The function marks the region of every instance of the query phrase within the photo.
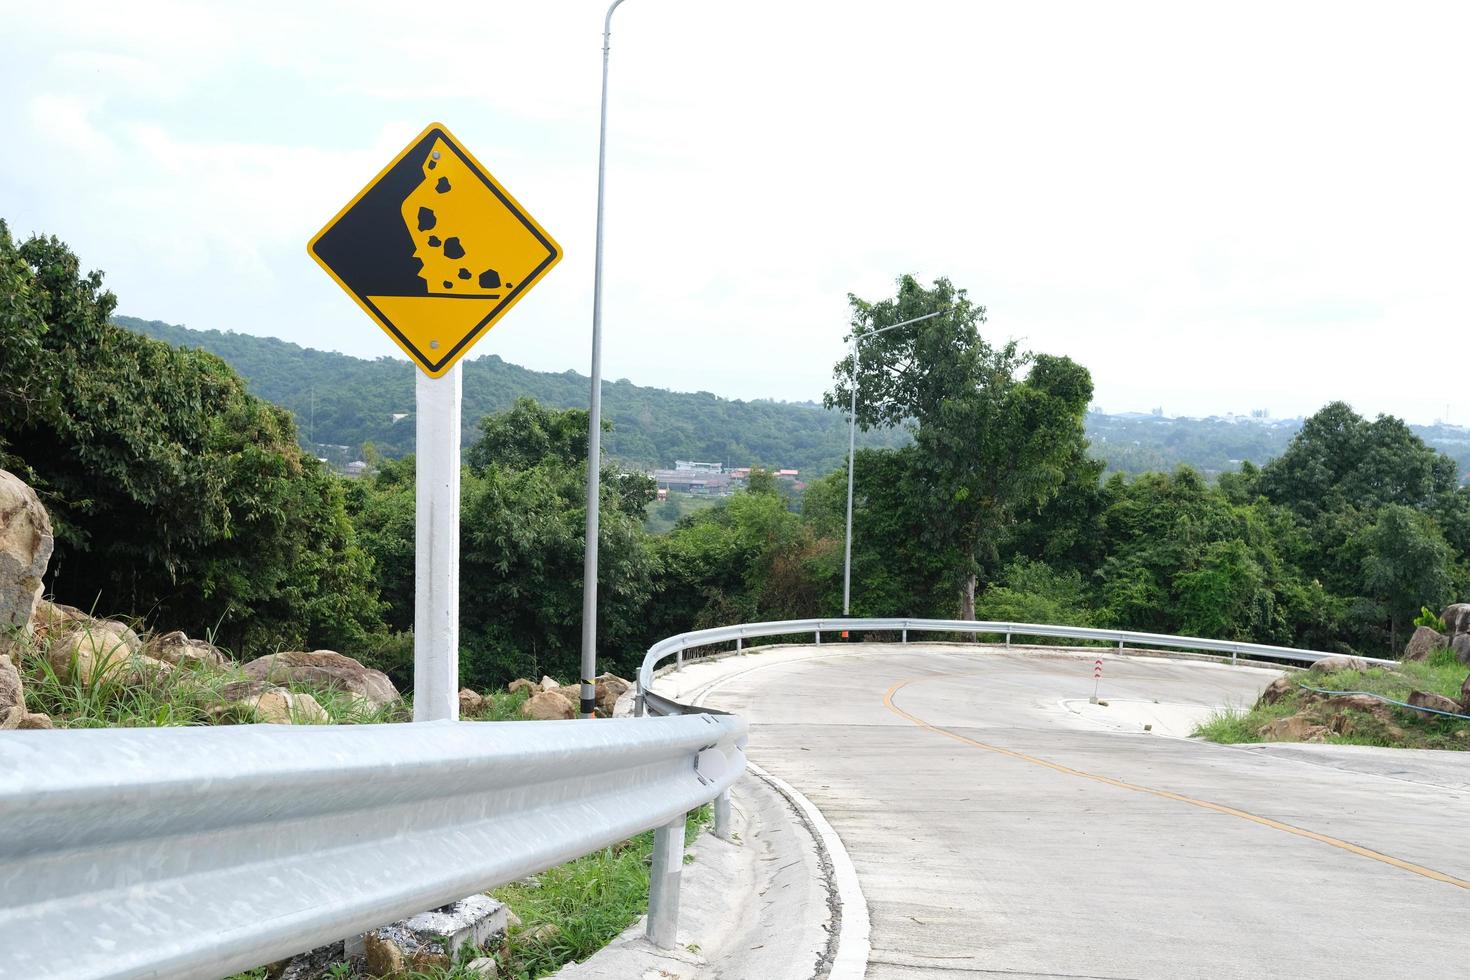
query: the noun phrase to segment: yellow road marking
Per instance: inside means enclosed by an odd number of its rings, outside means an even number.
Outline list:
[[[1127,790],[1187,804],[1218,813],[1239,818],[1266,827],[1311,840],[1418,875],[1465,889],[1470,890],[1469,881],[1320,833],[1224,805],[1075,769],[1012,750],[981,742],[933,725],[894,704],[893,697],[899,690],[918,681],[966,675],[937,674],[910,678],[896,682],[885,693],[883,701],[886,708],[921,728],[971,746],[1055,771]]]

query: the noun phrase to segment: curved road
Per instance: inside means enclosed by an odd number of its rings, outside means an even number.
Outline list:
[[[822,812],[845,844],[870,908],[872,949],[866,976],[872,980],[935,978],[1379,978],[1450,975],[1467,968],[1464,943],[1470,915],[1470,754],[1391,751],[1322,746],[1226,747],[1170,736],[1218,704],[1248,704],[1276,673],[1212,663],[1106,655],[1101,708],[1088,707],[1094,653],[1018,653],[934,644],[828,645],[694,664],[659,681],[658,689],[742,714],[753,722],[749,758],[804,793]]]

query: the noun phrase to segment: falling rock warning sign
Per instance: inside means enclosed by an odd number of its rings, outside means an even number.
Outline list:
[[[441,376],[561,259],[561,249],[549,235],[441,124],[431,124],[355,197],[309,242],[310,254],[431,378]]]

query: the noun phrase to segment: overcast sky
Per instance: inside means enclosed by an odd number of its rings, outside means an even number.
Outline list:
[[[1108,4],[627,0],[614,19],[608,172],[605,376],[735,397],[819,398],[841,353],[848,292],[882,299],[899,273],[949,277],[989,308],[989,334],[1077,359],[1091,369],[1102,409],[1301,414],[1341,397],[1365,412],[1470,423],[1465,286],[1470,265],[1470,66],[1466,4],[1352,3]],[[538,369],[588,371],[602,2],[205,3],[0,0],[0,214],[17,234],[54,233],[72,245],[87,268],[102,268],[126,315],[278,337],[361,356],[402,355],[306,254],[306,241],[429,121],[445,122],[564,246],[566,259],[475,348]]]

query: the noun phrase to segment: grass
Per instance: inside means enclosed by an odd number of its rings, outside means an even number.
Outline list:
[[[134,684],[118,676],[104,676],[87,685],[79,679],[64,680],[46,655],[48,642],[19,638],[11,647],[24,681],[28,709],[48,714],[57,728],[107,728],[184,726],[255,722],[253,709],[226,709],[221,690],[228,684],[250,680],[238,667],[214,668],[185,663],[168,674],[151,679],[148,683]],[[293,682],[274,682],[291,692],[312,695],[333,724],[370,724],[412,720],[412,707],[409,700],[376,708],[344,691],[311,687]]]
[[[523,980],[546,976],[570,961],[582,961],[599,950],[646,912],[653,836],[649,831],[630,840],[491,892],[492,896],[514,910],[523,923],[509,935],[509,955],[501,962],[502,976]],[[711,807],[704,806],[690,814],[686,832],[686,846],[712,818]]]
[[[1265,742],[1258,729],[1273,721],[1303,712],[1315,723],[1329,726],[1335,730],[1324,738],[1328,743],[1457,750],[1470,750],[1470,720],[1437,716],[1395,706],[1386,706],[1386,718],[1353,708],[1330,708],[1318,697],[1298,689],[1271,705],[1258,704],[1250,708],[1230,707],[1218,712],[1197,728],[1194,735],[1216,742],[1231,744]],[[1449,651],[1438,651],[1424,661],[1404,662],[1395,669],[1374,667],[1364,670],[1343,670],[1319,674],[1307,672],[1291,675],[1297,683],[1324,690],[1344,692],[1366,692],[1405,702],[1414,690],[1436,693],[1457,700],[1469,669]]]

